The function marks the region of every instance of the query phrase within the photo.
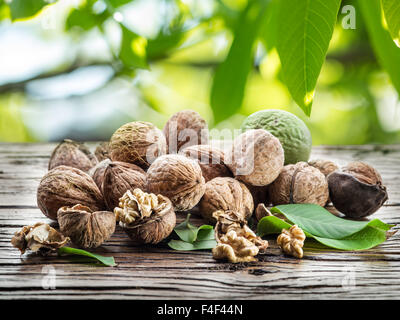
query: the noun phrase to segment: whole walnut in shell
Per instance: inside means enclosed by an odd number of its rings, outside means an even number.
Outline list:
[[[96,248],[111,237],[115,230],[116,219],[113,212],[105,211],[97,211],[93,212],[89,207],[78,204],[71,207],[61,207],[58,211],[57,217],[61,233],[65,236],[69,237],[73,243],[83,248]]]
[[[133,164],[121,162],[110,162],[106,168],[104,172],[102,191],[105,203],[107,207],[111,210],[118,206],[119,200],[127,190],[132,190],[137,188],[144,189],[146,184],[146,174],[144,170],[137,166]]]
[[[325,177],[321,171],[309,165],[305,162],[299,162],[299,163],[285,166],[276,180],[268,188],[270,199],[273,205],[297,203],[309,203],[324,206],[327,202],[329,194],[328,189],[328,185]]]
[[[48,171],[56,167],[63,165],[72,167],[77,168],[81,170],[86,172],[98,163],[97,159],[84,144],[69,139],[65,139],[52,152],[48,166]]]
[[[101,142],[96,148],[94,153],[98,161],[100,162],[106,159],[110,159],[109,148],[109,142]]]
[[[206,182],[207,182],[217,177],[232,177],[232,174],[230,170],[224,163],[224,152],[218,148],[208,145],[195,145],[186,148],[181,151],[181,155],[182,154],[193,159],[198,161],[199,164],[202,171],[202,174]]]
[[[333,161],[322,159],[315,159],[309,161],[308,164],[320,170],[325,176],[326,177],[331,173],[339,169],[339,166],[335,163]]]
[[[119,206],[114,209],[117,221],[133,242],[135,244],[156,244],[160,242],[171,234],[176,224],[176,216],[171,201],[165,196],[146,193],[139,189],[129,190],[121,197]]]
[[[208,144],[209,138],[208,126],[206,122],[196,111],[190,110],[184,110],[176,113],[167,121],[163,129],[164,134],[166,138],[169,154],[177,153],[184,148],[189,146],[203,144]]]
[[[37,204],[41,211],[50,219],[57,220],[57,212],[60,207],[67,206],[72,206],[78,204],[84,205],[95,211],[99,211],[105,208],[102,195],[99,189],[91,177],[86,173],[76,168],[65,166],[60,166],[50,170],[41,180],[37,192]]]
[[[94,167],[90,169],[88,173],[93,179],[98,187],[101,192],[103,187],[104,173],[110,162],[112,161],[109,159],[105,159],[100,162]]]
[[[235,177],[245,183],[255,186],[264,186],[269,184],[277,178],[284,165],[284,151],[279,140],[267,131],[263,129],[253,129],[243,133],[234,139],[232,149],[229,155],[230,159],[226,163],[233,173]]]
[[[135,164],[145,169],[158,157],[166,153],[166,142],[164,134],[152,124],[148,122],[137,121],[125,124],[115,131],[110,140],[109,145],[109,150],[110,158],[114,161],[126,162]]]
[[[386,188],[383,184],[382,179],[378,171],[371,166],[365,163],[358,161],[350,163],[340,171],[336,171],[328,175],[329,193],[332,203],[337,210],[352,218],[360,218],[368,216],[375,212],[385,203],[388,198],[388,194]]]
[[[241,217],[244,219],[248,219],[252,214],[254,207],[252,195],[248,189],[244,184],[233,178],[227,177],[217,177],[206,183],[204,194],[199,204],[199,211],[203,218],[212,223],[216,222],[213,216],[213,213],[220,210],[225,211],[234,211]]]
[[[165,155],[157,158],[149,168],[147,172],[147,191],[156,194],[160,194],[169,198],[173,204],[176,211],[183,211],[191,209],[199,202],[205,191],[205,181],[200,167],[197,161],[193,160],[181,155],[173,154],[171,155]]]

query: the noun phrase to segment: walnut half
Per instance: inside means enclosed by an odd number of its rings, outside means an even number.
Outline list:
[[[217,221],[215,228],[215,237],[217,241],[217,246],[212,251],[215,260],[224,259],[234,263],[256,261],[255,257],[259,252],[267,249],[268,245],[268,241],[264,240],[257,236],[247,225],[247,221],[239,214],[233,211],[217,211],[212,215]]]

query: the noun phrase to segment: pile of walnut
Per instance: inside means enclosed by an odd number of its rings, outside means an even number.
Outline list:
[[[115,131],[109,142],[101,143],[93,154],[85,145],[65,139],[52,153],[46,174],[40,182],[37,192],[38,208],[50,219],[58,221],[60,232],[40,225],[28,226],[15,235],[12,243],[23,252],[28,248],[37,251],[40,238],[45,251],[64,245],[69,240],[79,247],[96,248],[109,239],[114,232],[117,221],[135,245],[159,243],[171,234],[176,224],[175,211],[198,212],[206,222],[216,224],[215,234],[218,245],[213,249],[213,258],[236,262],[254,261],[256,255],[268,248],[268,242],[257,237],[246,223],[253,215],[258,221],[263,215],[262,211],[254,214],[259,204],[263,206],[296,203],[312,203],[324,206],[330,201],[341,212],[350,217],[362,217],[373,213],[387,200],[387,192],[377,171],[365,163],[353,162],[342,169],[330,161],[320,160],[284,165],[284,151],[279,140],[265,129],[248,130],[237,137],[228,149],[222,150],[209,143],[207,123],[194,111],[186,110],[177,113],[170,118],[162,131],[150,123],[138,121],[125,124]],[[289,230],[284,230],[277,241],[284,252],[299,258],[303,256],[302,248],[305,237],[300,228],[294,226]],[[50,234],[55,238],[54,244],[47,238]]]

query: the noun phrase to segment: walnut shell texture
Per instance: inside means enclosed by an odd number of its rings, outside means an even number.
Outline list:
[[[85,205],[94,211],[99,211],[105,208],[102,195],[96,184],[90,176],[81,170],[72,167],[64,166],[60,166],[50,170],[41,180],[37,192],[37,204],[41,211],[50,219],[57,220],[57,212],[60,207],[67,206],[73,206],[77,204]]]
[[[183,110],[174,114],[166,123],[163,129],[164,134],[166,138],[168,151],[169,154],[176,153],[189,146],[203,144],[208,144],[209,138],[208,126],[205,120],[196,111],[190,110]]]
[[[307,203],[316,204],[323,206],[326,204],[329,196],[328,185],[325,177],[321,171],[309,165],[305,162],[299,162],[299,163],[285,166],[276,180],[268,188],[270,199],[273,205],[296,203]]]
[[[101,192],[102,190],[103,183],[104,177],[104,173],[106,169],[111,161],[110,159],[105,159],[100,162],[94,167],[90,169],[88,173],[93,179],[98,187]]]
[[[316,159],[308,161],[308,164],[320,170],[325,176],[326,177],[331,173],[339,169],[339,166],[335,163],[329,160],[319,159]]]
[[[144,170],[137,166],[133,164],[121,162],[110,162],[104,172],[103,185],[102,191],[104,199],[106,205],[109,210],[113,210],[117,205],[118,207],[119,200],[127,190],[132,190],[136,188],[144,189],[146,184],[146,174]]]
[[[105,211],[97,211],[93,212],[90,208],[79,204],[72,207],[61,207],[58,211],[57,217],[61,233],[65,236],[69,237],[73,243],[83,248],[95,248],[99,246],[111,237],[115,230],[116,220],[113,212]]]
[[[253,129],[243,133],[234,139],[232,149],[229,155],[230,159],[226,163],[233,173],[235,177],[245,183],[255,186],[264,186],[269,184],[277,178],[284,165],[284,151],[279,140],[267,131],[263,129]]]
[[[227,177],[217,177],[206,183],[205,192],[199,204],[199,211],[202,217],[209,222],[214,224],[216,221],[213,215],[213,213],[220,210],[225,211],[234,211],[243,218],[246,219],[250,218],[254,209],[254,205],[252,196],[246,185],[233,178]]]
[[[94,154],[99,162],[100,162],[106,159],[110,159],[109,148],[109,142],[101,142],[96,148]]]
[[[190,146],[182,150],[180,153],[195,160],[197,160],[201,168],[203,177],[204,177],[206,182],[207,182],[217,177],[231,177],[233,176],[230,170],[224,163],[224,152],[218,148],[208,145],[193,145],[195,146]]]
[[[164,155],[155,160],[149,168],[147,172],[147,191],[156,194],[161,194],[169,198],[173,204],[175,210],[182,211],[188,210],[194,207],[199,202],[205,191],[205,181],[200,167],[197,161],[188,158],[182,155],[174,154],[170,155]]]
[[[74,167],[86,172],[90,170],[94,166],[98,163],[97,159],[84,144],[69,139],[65,139],[54,149],[51,155],[48,166],[48,171],[54,168],[62,165]]]
[[[332,203],[337,210],[351,218],[362,218],[370,215],[374,213],[387,201],[388,197],[387,189],[383,184],[380,174],[371,166],[365,163],[357,161],[358,162],[352,162],[343,168],[343,171],[335,171],[328,176],[329,193]]]
[[[125,124],[115,131],[110,140],[109,147],[110,158],[114,161],[118,161],[136,164],[146,170],[152,162],[158,157],[166,153],[166,142],[164,134],[159,129],[149,122],[136,121]]]
[[[127,224],[120,221],[120,225],[135,245],[144,244],[156,244],[160,242],[171,234],[176,224],[176,215],[172,203],[168,198],[161,195],[157,195],[157,206],[151,209],[154,211],[150,215],[136,221],[133,223]]]

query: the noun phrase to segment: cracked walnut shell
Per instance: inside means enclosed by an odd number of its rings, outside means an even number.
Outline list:
[[[164,134],[159,129],[149,122],[136,121],[125,124],[115,131],[110,140],[109,145],[109,150],[110,158],[114,161],[126,162],[135,164],[146,170],[157,157],[166,153],[166,142]]]
[[[21,254],[25,253],[27,249],[44,255],[48,254],[50,251],[54,251],[59,248],[67,244],[70,239],[66,237],[53,228],[47,224],[40,222],[32,226],[24,226],[20,231],[16,232],[11,240],[12,245],[20,250]]]
[[[73,167],[81,170],[87,172],[98,163],[97,159],[84,144],[69,139],[65,139],[54,149],[50,157],[48,167],[48,171],[56,167],[63,165]]]
[[[130,238],[134,244],[156,244],[160,242],[171,234],[176,223],[176,218],[171,201],[165,196],[146,193],[139,189],[136,189],[132,191],[128,190],[120,200],[119,206],[114,209],[115,216],[120,225]]]
[[[229,158],[225,162],[236,178],[247,184],[255,186],[266,186],[275,180],[278,176],[284,165],[284,150],[279,140],[269,132],[263,129],[252,129],[243,133],[234,139],[231,151],[225,155]]]
[[[276,180],[270,185],[268,189],[270,201],[274,205],[298,203],[306,203],[317,204],[324,207],[327,202],[329,196],[327,180],[321,171],[309,165],[305,162],[299,162],[299,163],[285,166]]]
[[[96,184],[88,174],[78,169],[65,166],[60,166],[50,170],[41,180],[37,192],[37,202],[38,206],[44,215],[53,220],[57,220],[57,213],[58,209],[64,206],[73,206],[77,204],[81,204],[88,207],[94,211],[102,211],[105,207],[102,195]]]
[[[297,226],[298,225],[294,225],[289,228],[289,230],[283,229],[281,234],[277,237],[277,244],[281,247],[284,252],[297,258],[303,258],[303,247],[306,237],[302,229]]]
[[[188,158],[182,155],[173,154],[162,156],[156,159],[149,168],[147,172],[147,191],[156,194],[160,194],[169,198],[177,211],[183,211],[191,209],[199,202],[205,191],[205,181],[200,167],[197,161]]]
[[[233,178],[227,177],[217,177],[206,183],[204,194],[199,204],[199,210],[202,217],[211,223],[215,223],[216,221],[213,217],[213,213],[219,210],[226,211],[231,210],[237,212],[243,219],[249,219],[252,214],[254,207],[252,195],[248,189],[244,184]]]
[[[69,237],[73,243],[83,248],[96,248],[111,237],[115,230],[116,219],[113,212],[105,211],[97,211],[93,212],[89,207],[78,204],[69,208],[65,206],[60,208],[57,215],[60,230],[62,234]]]

